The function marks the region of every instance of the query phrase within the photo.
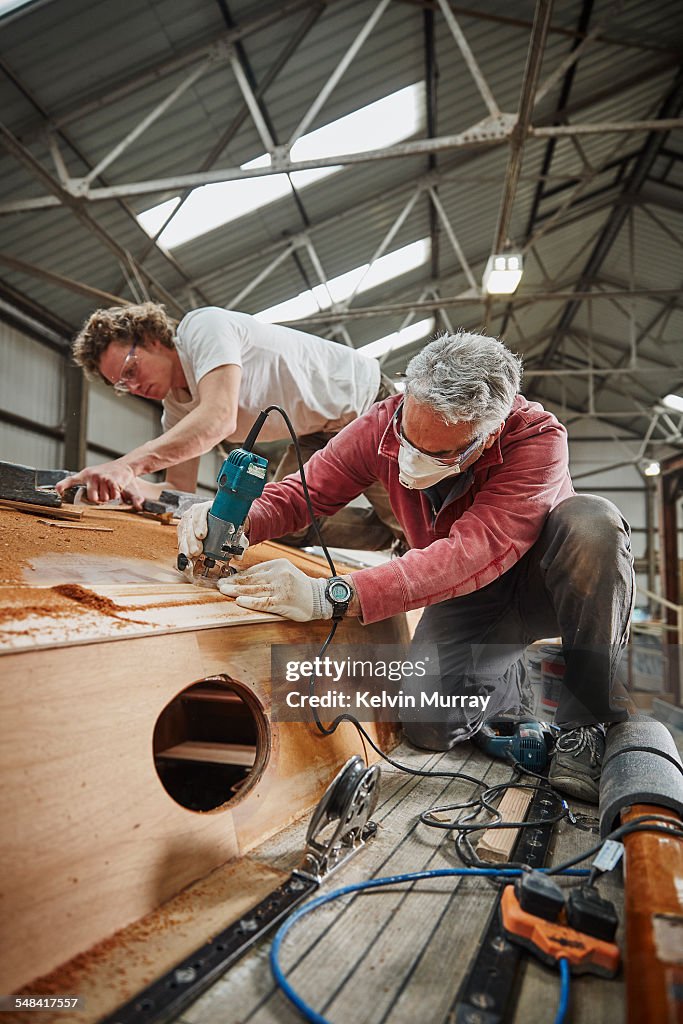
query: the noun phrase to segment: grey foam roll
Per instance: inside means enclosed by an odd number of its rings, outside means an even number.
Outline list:
[[[649,804],[673,810],[683,817],[683,766],[671,734],[664,724],[651,718],[636,717],[608,729],[601,779],[599,804],[601,837],[605,836],[620,824],[620,811],[633,804]]]

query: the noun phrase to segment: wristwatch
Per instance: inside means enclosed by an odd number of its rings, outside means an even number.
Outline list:
[[[350,584],[342,578],[337,576],[334,576],[327,580],[325,591],[325,597],[332,604],[333,610],[332,617],[333,621],[338,621],[342,619],[348,610],[349,604],[353,595],[353,590]]]

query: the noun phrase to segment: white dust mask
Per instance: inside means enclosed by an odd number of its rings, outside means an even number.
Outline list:
[[[402,485],[410,489],[423,489],[433,486],[449,476],[456,476],[462,471],[459,464],[448,466],[439,466],[429,457],[413,449],[408,449],[405,444],[401,444],[398,452],[399,480]]]

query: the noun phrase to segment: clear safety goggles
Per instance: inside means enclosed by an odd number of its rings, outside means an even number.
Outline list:
[[[136,352],[137,342],[134,342],[124,359],[120,372],[119,378],[113,385],[115,391],[120,394],[129,393],[131,389],[135,384],[138,368],[138,364]]]
[[[483,439],[478,436],[465,448],[448,455],[436,457],[414,447],[406,438],[402,430],[402,418],[403,400],[397,408],[392,418],[392,425],[394,434],[400,445],[410,452],[440,468],[454,468],[459,467],[465,463],[483,443]]]

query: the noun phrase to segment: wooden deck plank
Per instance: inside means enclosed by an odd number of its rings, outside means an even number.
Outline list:
[[[332,1020],[383,1021],[390,1013],[392,1020],[415,1021],[417,1007],[424,1007],[424,1019],[439,1020],[445,1016],[471,948],[471,931],[482,929],[490,908],[491,891],[486,884],[462,878],[443,878],[422,882],[393,896],[376,894],[359,897],[353,908],[351,935],[341,934],[330,953],[331,962],[347,960],[363,936],[373,927],[365,948],[356,955],[353,971],[347,970],[343,985],[338,985],[334,1000],[326,1000],[323,1010]],[[443,833],[425,834],[427,828],[420,824],[415,827],[411,842],[406,843],[400,867],[390,860],[388,873],[458,866],[450,835]],[[327,938],[319,956],[320,974],[327,988],[329,969],[324,966],[329,944]],[[368,990],[359,985],[359,977],[367,978],[372,986],[372,1001],[368,1006]],[[452,786],[444,796],[451,800]],[[430,955],[436,946],[437,957]],[[416,855],[423,854],[418,863]]]
[[[390,770],[385,773],[383,788],[392,790],[379,806],[374,816],[380,825],[379,837],[330,880],[325,890],[377,875],[385,875],[422,869],[426,866],[455,866],[451,846],[444,844],[442,832],[435,837],[418,821],[418,814],[431,804],[468,799],[474,786],[441,779],[414,779]],[[287,966],[296,963],[291,975],[305,997],[313,999],[320,1010],[320,991],[332,995],[336,983],[345,982],[350,959],[362,961],[366,951],[385,929],[396,908],[406,897],[401,893],[360,897],[352,906],[350,897],[322,909],[299,931],[292,945],[294,960],[284,959]],[[240,990],[241,1022],[251,1024],[283,1020],[284,997],[274,988],[268,971],[267,979],[251,979],[255,986]],[[452,771],[462,767],[471,771],[476,757],[468,746],[456,753],[440,756],[408,756],[403,760]],[[197,1004],[196,1016],[187,1010],[183,1019],[195,1023],[217,1024],[225,1008],[214,994],[215,1018],[205,1000]],[[502,766],[481,758],[475,773],[494,777]],[[461,881],[446,880],[443,885],[457,886]],[[318,957],[318,942],[324,935],[324,944]],[[355,1019],[354,1012],[347,1016],[344,1010],[343,1019]],[[410,896],[409,901],[421,900],[422,896]],[[231,988],[228,976],[222,983]],[[417,912],[413,901],[410,915]]]
[[[268,964],[269,942],[261,944],[184,1013],[181,1020],[195,1024],[224,1024],[227,1011],[236,999],[239,1004],[241,1024],[245,1024],[262,1005],[270,1004],[270,1019],[287,1023],[301,1020],[274,985]],[[395,834],[389,835],[391,813],[401,806],[401,801],[416,788],[416,781],[400,773],[384,772],[380,801],[374,818],[381,824],[380,834],[388,838],[388,843],[374,841],[331,878],[323,891],[366,878],[376,873],[402,833],[398,826]],[[307,821],[305,817],[250,853],[253,859],[261,858],[278,869],[291,871],[301,863]],[[300,951],[304,955],[309,945],[315,944],[326,929],[327,923],[337,917],[341,907],[323,908],[306,926]],[[416,759],[432,768],[440,759],[440,755],[422,756]]]
[[[496,893],[484,879],[446,879],[422,882],[409,893],[392,890],[345,898],[317,911],[284,943],[283,962],[301,995],[333,1022],[412,1024],[415,1020],[444,1021],[478,942]],[[428,829],[417,821],[418,813],[431,805],[467,798],[475,787],[440,779],[413,778],[385,765],[380,800],[374,818],[381,824],[377,838],[325,884],[322,892],[371,877],[459,864],[448,833]],[[223,1024],[230,1007],[240,1006],[239,1024],[294,1024],[301,1019],[272,983],[267,957],[270,943],[264,942],[181,1016],[182,1024]],[[572,1019],[575,1024],[612,1024],[624,1019],[623,979],[608,981],[586,976],[572,979]],[[560,975],[527,957],[523,984],[513,1019],[514,1024],[545,1024],[556,1013]],[[403,746],[392,756],[415,767],[465,771],[485,778],[491,784],[508,778],[510,769],[466,745],[445,755],[431,755]],[[251,854],[282,870],[290,870],[298,863],[306,823],[302,820]],[[556,863],[593,844],[598,837],[564,822],[555,830],[550,861]],[[622,896],[620,878],[610,876],[599,884],[602,894],[614,900],[621,912]],[[593,815],[596,809],[577,805],[577,810]]]

